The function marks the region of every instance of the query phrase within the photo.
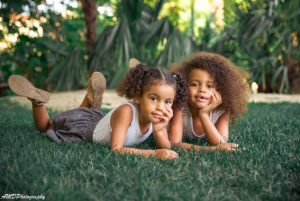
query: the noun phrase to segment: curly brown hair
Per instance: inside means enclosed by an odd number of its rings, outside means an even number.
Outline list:
[[[156,67],[152,68],[147,67],[143,64],[139,64],[134,67],[130,69],[127,75],[121,82],[117,87],[117,91],[118,95],[123,96],[128,99],[133,99],[142,96],[144,92],[148,90],[151,85],[163,83],[172,86],[175,90],[176,93],[173,105],[172,106],[173,109],[182,108],[185,104],[187,100],[187,96],[188,94],[187,89],[187,85],[185,80],[180,73],[172,72],[168,71],[168,70]]]
[[[179,69],[184,75],[187,80],[190,72],[195,69],[199,69],[207,71],[213,79],[216,85],[216,89],[220,94],[222,98],[222,104],[218,107],[226,111],[229,115],[233,126],[235,126],[236,119],[243,113],[247,111],[247,103],[248,95],[247,97],[248,90],[248,86],[242,75],[242,71],[226,58],[218,54],[206,52],[198,52],[188,59],[181,64]]]

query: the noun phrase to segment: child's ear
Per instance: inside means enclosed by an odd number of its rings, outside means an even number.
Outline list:
[[[139,96],[138,98],[137,96],[135,99],[134,97],[134,102],[137,104],[139,104],[140,100]]]
[[[129,67],[128,65],[129,69],[134,67],[141,63],[140,61],[139,61],[135,58],[131,58],[129,61]]]

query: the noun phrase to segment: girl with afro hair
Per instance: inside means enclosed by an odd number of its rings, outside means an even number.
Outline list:
[[[237,118],[247,110],[247,97],[248,87],[241,74],[240,70],[226,58],[218,54],[203,52],[198,52],[178,66],[177,69],[186,78],[189,93],[187,102],[183,110],[178,109],[174,111],[174,115],[170,122],[169,132],[171,144],[187,150],[193,149],[198,150],[219,150],[232,151],[237,149],[238,145],[233,143],[228,143],[229,133],[229,122],[231,121],[234,128]],[[183,142],[183,138],[198,139],[206,139],[208,143],[216,146],[199,146]]]

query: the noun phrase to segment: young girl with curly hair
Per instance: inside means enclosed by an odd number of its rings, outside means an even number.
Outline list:
[[[189,95],[187,103],[183,110],[179,109],[174,111],[174,115],[170,122],[170,142],[174,145],[184,149],[207,150],[220,150],[231,151],[236,149],[239,145],[232,143],[228,143],[229,133],[229,121],[235,127],[236,120],[247,108],[247,84],[243,79],[240,70],[226,58],[217,54],[205,52],[200,52],[195,54],[189,59],[183,62],[179,67],[179,71],[183,74],[187,81]],[[192,139],[206,139],[208,143],[216,146],[199,146],[183,142],[184,137]]]
[[[35,125],[38,130],[45,132],[48,137],[57,142],[63,142],[91,140],[94,142],[110,144],[111,150],[121,154],[130,154],[141,155],[145,157],[154,157],[160,159],[172,159],[178,157],[177,153],[169,149],[171,146],[166,129],[166,126],[173,114],[172,108],[181,108],[184,104],[187,93],[185,89],[186,84],[179,74],[170,72],[160,68],[149,68],[142,64],[138,64],[131,69],[117,90],[120,96],[124,96],[132,101],[122,105],[112,110],[104,116],[98,109],[101,105],[103,94],[106,84],[104,76],[98,72],[93,73],[89,80],[87,93],[79,108],[59,113],[50,119],[44,104],[49,101],[50,95],[48,92],[35,88],[26,78],[16,75],[12,75],[9,79],[9,87],[17,94],[26,97],[32,102],[32,106]],[[129,147],[144,142],[151,134],[153,133],[156,143],[158,149],[152,150],[145,150]]]

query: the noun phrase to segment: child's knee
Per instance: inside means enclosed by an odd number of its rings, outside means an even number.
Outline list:
[[[48,121],[47,123],[41,124],[35,124],[35,127],[38,131],[45,132],[51,128],[52,128],[52,126]]]
[[[35,128],[39,131],[44,132],[48,131],[46,130],[48,129],[40,125],[35,125]]]

